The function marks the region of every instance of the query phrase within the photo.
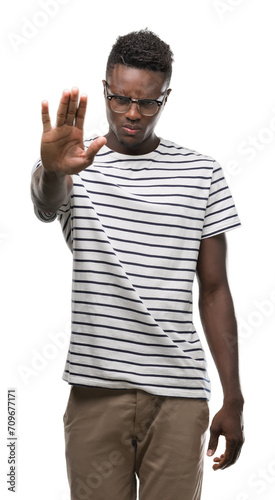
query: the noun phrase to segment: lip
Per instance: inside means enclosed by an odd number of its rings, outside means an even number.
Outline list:
[[[139,127],[135,127],[127,125],[125,125],[121,127],[123,128],[123,129],[127,134],[134,135],[141,130]]]

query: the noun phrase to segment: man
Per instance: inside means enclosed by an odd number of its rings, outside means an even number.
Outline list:
[[[67,466],[72,499],[131,500],[136,498],[136,474],[139,478],[140,500],[199,500],[201,496],[204,440],[208,422],[208,404],[210,389],[204,353],[192,321],[192,284],[196,271],[200,290],[199,307],[205,334],[218,370],[224,394],[223,406],[212,421],[207,456],[214,456],[220,434],[226,437],[226,448],[223,455],[214,458],[213,470],[224,469],[237,461],[243,442],[242,419],[243,399],[239,381],[236,319],[226,273],[226,246],[224,232],[240,225],[232,198],[220,167],[213,159],[159,138],[155,133],[155,127],[168,100],[173,56],[169,46],[148,30],[141,30],[118,38],[109,56],[103,87],[109,130],[105,137],[92,138],[83,143],[83,127],[87,102],[87,96],[79,96],[77,87],[63,93],[57,114],[56,127],[51,126],[47,101],[42,102],[43,130],[41,156],[32,178],[32,195],[37,216],[44,221],[52,221],[58,216],[66,240],[73,253],[72,316],[71,342],[63,377],[72,387],[64,418]]]

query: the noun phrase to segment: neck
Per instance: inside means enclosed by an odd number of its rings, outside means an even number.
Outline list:
[[[133,156],[143,155],[149,153],[153,151],[159,146],[160,140],[154,133],[146,139],[139,143],[139,142],[134,143],[129,142],[119,141],[113,132],[109,131],[105,136],[107,140],[106,146],[116,152],[122,154]]]

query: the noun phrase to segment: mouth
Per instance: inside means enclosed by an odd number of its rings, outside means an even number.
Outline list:
[[[138,133],[141,129],[138,127],[127,125],[125,125],[122,127],[125,132],[129,135],[134,135]]]

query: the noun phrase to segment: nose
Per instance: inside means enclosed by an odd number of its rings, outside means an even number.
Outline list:
[[[138,110],[138,104],[135,102],[131,102],[131,104],[130,108],[126,114],[125,112],[125,116],[131,120],[136,120],[140,119],[141,115],[139,111]]]

